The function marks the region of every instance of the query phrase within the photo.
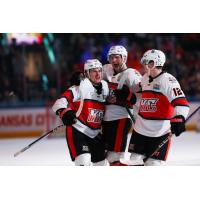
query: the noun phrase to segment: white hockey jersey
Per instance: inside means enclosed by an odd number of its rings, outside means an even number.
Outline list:
[[[52,108],[54,112],[56,112],[60,109],[71,109],[76,111],[77,121],[76,123],[72,125],[75,128],[84,134],[92,138],[96,137],[99,132],[100,132],[101,126],[101,122],[103,118],[105,109],[105,102],[107,97],[109,93],[108,83],[102,80],[101,82],[102,84],[102,92],[99,96],[96,91],[89,79],[85,78],[82,82],[81,80],[80,86],[73,86],[71,87],[66,91],[62,94],[61,98],[57,99]]]
[[[189,112],[189,104],[182,90],[181,89],[179,84],[175,77],[168,73],[162,72],[161,74],[154,78],[152,82],[149,83],[149,78],[146,73],[142,78],[141,84],[142,90],[142,95],[140,103],[138,116],[136,120],[135,127],[134,126],[135,131],[143,135],[153,137],[158,137],[170,132],[170,119],[177,115],[182,115],[186,119]]]
[[[120,89],[124,84],[128,86],[132,92],[134,92],[138,98],[137,98],[138,100],[139,96],[136,92],[139,90],[139,85],[142,76],[140,74],[137,70],[130,68],[125,69],[124,71],[115,75],[115,73],[111,64],[108,64],[103,66],[103,79],[107,81],[109,86],[110,91],[111,90]],[[104,121],[109,121],[121,119],[126,118],[130,118],[130,117],[127,111],[124,106],[117,103],[114,104],[106,105],[106,109],[104,117]],[[133,107],[135,111],[136,109],[137,111],[137,102],[136,105],[131,105],[129,102],[128,105],[131,111],[133,112]]]

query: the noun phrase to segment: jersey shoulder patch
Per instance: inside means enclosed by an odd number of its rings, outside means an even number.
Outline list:
[[[172,75],[168,73],[165,73],[165,78],[167,82],[171,84],[176,83],[178,83],[177,79]]]

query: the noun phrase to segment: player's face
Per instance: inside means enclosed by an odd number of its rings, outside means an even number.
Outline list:
[[[149,73],[151,69],[152,70],[154,67],[154,61],[150,61],[147,65],[147,63],[143,63],[143,66],[146,73]]]
[[[148,64],[148,68],[152,69],[154,66],[154,61],[150,61]]]
[[[97,68],[95,69],[91,69],[89,72],[89,78],[92,83],[97,84],[101,82],[102,78],[102,69],[101,68]]]
[[[118,73],[122,71],[122,64],[123,66],[122,61],[122,56],[118,54],[114,54],[109,56],[109,59],[110,65],[111,63],[116,73],[117,72]]]
[[[148,68],[148,64],[143,63],[145,64],[142,65],[144,68],[145,73],[147,73],[149,69]]]

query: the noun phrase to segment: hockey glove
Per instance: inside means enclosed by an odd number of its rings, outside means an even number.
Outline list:
[[[124,86],[120,89],[118,89],[114,90],[114,95],[115,93],[116,99],[121,102],[122,102],[126,101],[128,97],[130,92],[129,88],[125,85],[122,85]]]
[[[114,93],[116,97],[117,101],[124,102],[126,101],[130,101],[131,104],[135,104],[136,102],[136,95],[130,91],[131,90],[127,87],[129,86],[123,85],[122,89],[120,89],[114,90]]]
[[[71,125],[75,123],[76,123],[76,112],[73,110],[66,108],[68,109],[64,109],[59,112],[59,115],[62,120],[64,125],[69,126],[67,125]]]
[[[186,130],[185,127],[185,120],[183,116],[181,115],[177,115],[179,116],[176,116],[170,120],[171,124],[171,130],[172,134],[174,134],[178,137],[180,134]]]
[[[131,94],[130,94],[127,100],[131,102],[130,103],[134,105],[136,103],[137,99],[135,94],[133,93]]]

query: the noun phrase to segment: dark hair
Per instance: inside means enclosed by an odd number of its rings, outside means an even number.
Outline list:
[[[157,69],[163,69],[163,66],[156,66]]]
[[[81,79],[82,81],[84,77],[84,73],[80,71],[77,71],[73,73],[70,79],[70,83],[71,87],[73,85],[79,86],[81,81]]]

